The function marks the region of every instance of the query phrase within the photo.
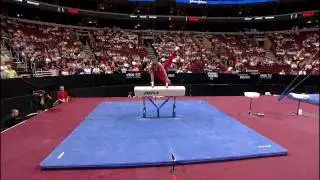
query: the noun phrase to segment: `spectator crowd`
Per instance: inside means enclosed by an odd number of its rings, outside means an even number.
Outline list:
[[[124,30],[113,28],[83,30],[78,28],[64,27],[13,20],[7,20],[0,25],[4,28],[1,34],[3,40],[2,45],[8,49],[13,58],[10,60],[6,54],[1,54],[1,78],[17,78],[16,65],[24,61],[33,71],[48,71],[55,75],[107,74],[114,73],[122,73],[128,71],[144,71],[152,58],[147,52],[146,47],[143,42],[142,33],[129,30]],[[284,74],[311,73],[319,73],[319,35],[317,31],[294,32],[290,31],[266,34],[262,44],[254,36],[244,35],[202,35],[186,32],[153,32],[153,40],[152,47],[159,60],[163,63],[177,45],[182,49],[174,60],[170,70],[179,73],[197,73],[205,71],[214,71],[226,73],[234,73],[255,70],[262,72]],[[86,32],[87,39],[82,41],[79,37],[80,32]]]

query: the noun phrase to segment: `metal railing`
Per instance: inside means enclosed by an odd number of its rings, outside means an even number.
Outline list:
[[[58,76],[58,72],[50,71],[45,71],[39,70],[41,71],[35,71],[35,74],[34,72],[33,77],[45,77],[54,76]]]

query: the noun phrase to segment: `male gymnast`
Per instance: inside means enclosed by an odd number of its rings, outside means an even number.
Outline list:
[[[175,50],[166,61],[163,65],[159,62],[158,61],[154,61],[150,64],[149,71],[151,78],[151,83],[152,89],[154,86],[154,77],[156,77],[161,83],[166,85],[167,88],[170,84],[171,86],[171,81],[168,79],[167,72],[172,63],[174,58],[177,56],[177,51],[181,48],[177,47],[176,46]]]

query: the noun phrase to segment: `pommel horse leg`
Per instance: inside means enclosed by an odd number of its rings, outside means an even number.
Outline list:
[[[175,109],[176,107],[176,97],[174,95],[173,100],[174,100],[173,105],[173,109],[172,116],[175,117],[176,115]]]
[[[156,106],[158,105],[152,100],[153,99],[149,97],[148,99],[149,99],[152,104],[156,107],[157,111],[157,116],[159,119],[160,115],[160,109],[168,102],[170,97],[168,97],[160,106]]]
[[[146,106],[145,97],[143,97],[143,118],[147,117],[146,116]]]
[[[158,119],[160,116],[160,109],[168,102],[170,98],[173,98],[172,116],[169,117],[176,117],[176,97],[179,96],[185,96],[185,92],[186,90],[184,86],[172,86],[168,87],[158,86],[153,87],[149,86],[135,86],[134,88],[135,96],[139,97],[143,97],[143,117],[145,118],[147,117],[146,112],[146,108],[147,102],[145,101],[149,101],[155,106]],[[156,96],[166,97],[166,100],[163,101],[159,107],[155,102],[158,98]],[[152,96],[153,97],[155,98],[153,100]],[[169,110],[170,112],[170,108],[169,106]]]
[[[160,109],[169,101],[170,97],[168,97],[159,107],[152,99],[152,97],[148,97],[149,101],[154,105],[157,111],[157,116],[159,119],[160,115]],[[143,98],[143,116],[145,119],[146,115],[146,105],[145,98]],[[173,97],[174,100],[172,112],[172,116],[175,117],[175,113],[176,101],[175,97]]]

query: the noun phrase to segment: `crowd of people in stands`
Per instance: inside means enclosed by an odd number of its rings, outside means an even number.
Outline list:
[[[94,52],[95,58],[100,63],[99,68],[101,68],[103,72],[111,73],[115,71],[119,71],[123,72],[130,71],[140,71],[142,67],[142,58],[148,57],[146,52],[145,47],[139,40],[139,36],[137,34],[130,31],[126,31],[118,29],[105,29],[104,31],[100,30],[101,31],[95,31],[91,32],[94,38],[91,43],[91,47]],[[95,67],[98,68],[98,66]]]
[[[30,23],[13,20],[7,20],[3,26],[5,31],[1,34],[4,44],[8,48],[16,62],[25,62],[36,71],[50,71],[53,75],[96,74],[108,74],[117,72],[121,73],[128,71],[141,71],[145,70],[148,63],[152,60],[148,53],[139,33],[132,31],[113,28],[108,28],[97,30],[81,30],[87,32],[88,38],[85,42],[79,40],[79,29],[54,26]],[[190,73],[196,73],[206,71],[214,71],[228,73],[234,73],[252,70],[271,73],[290,74],[304,73],[319,73],[319,36],[315,30],[310,32],[285,32],[269,34],[265,35],[263,46],[254,37],[245,35],[199,35],[186,32],[153,32],[154,38],[152,46],[159,60],[163,62],[172,52],[175,46],[179,46],[181,50],[170,68],[171,71]],[[14,69],[16,64],[9,60],[7,55],[1,54],[1,78],[10,78],[17,77],[17,73]],[[89,56],[91,52],[94,56]]]
[[[189,73],[194,72],[199,72],[203,71],[205,62],[209,62],[204,53],[203,55],[201,48],[196,44],[192,38],[192,34],[184,33],[163,33],[157,35],[157,40],[159,40],[152,44],[154,48],[159,57],[159,58],[162,63],[166,61],[166,60],[171,54],[173,50],[177,46],[182,48],[177,56],[173,61],[173,65],[169,68],[178,72],[185,72]]]
[[[289,66],[292,71],[303,70],[303,73],[310,73],[313,69],[315,72],[319,72],[319,35],[317,31],[312,32],[290,33],[276,33],[270,38],[273,39],[276,48],[275,48],[274,52],[278,60],[279,61]]]

